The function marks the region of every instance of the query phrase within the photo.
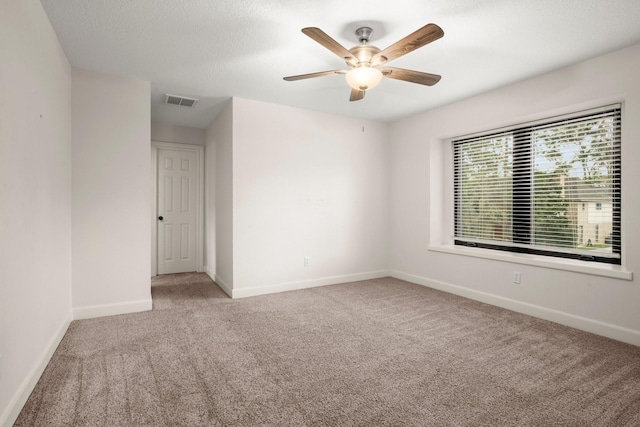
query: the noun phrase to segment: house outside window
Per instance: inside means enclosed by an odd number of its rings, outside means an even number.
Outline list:
[[[455,244],[506,251],[527,253],[616,264],[621,264],[620,221],[621,184],[620,180],[621,108],[616,105],[536,122],[522,124],[503,130],[491,131],[470,137],[457,138],[452,141],[454,181],[453,185],[454,193],[453,219]]]

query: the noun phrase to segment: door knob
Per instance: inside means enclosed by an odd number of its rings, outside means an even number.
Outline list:
[[[158,218],[161,222],[163,220],[163,216],[159,216]]]

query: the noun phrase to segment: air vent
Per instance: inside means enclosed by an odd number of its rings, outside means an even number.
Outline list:
[[[166,95],[165,103],[175,105],[189,107],[193,107],[198,103],[198,99],[191,98],[167,94]]]

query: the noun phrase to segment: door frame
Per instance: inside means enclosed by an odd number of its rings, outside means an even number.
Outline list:
[[[151,213],[151,277],[156,276],[158,269],[158,197],[157,190],[158,170],[157,166],[158,156],[158,150],[163,149],[194,152],[196,156],[197,177],[196,182],[196,222],[195,226],[196,248],[196,271],[202,272],[204,267],[204,261],[203,257],[204,251],[204,151],[205,147],[197,145],[156,141],[151,140],[151,187],[152,194]]]

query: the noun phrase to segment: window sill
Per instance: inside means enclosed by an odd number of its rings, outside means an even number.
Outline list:
[[[593,265],[593,263],[582,261],[541,256],[537,255],[503,252],[480,248],[471,248],[462,246],[448,245],[436,245],[432,244],[428,246],[428,250],[458,255],[468,256],[487,259],[535,266],[560,270],[607,277],[625,280],[633,280],[633,273],[618,265],[602,264]]]

